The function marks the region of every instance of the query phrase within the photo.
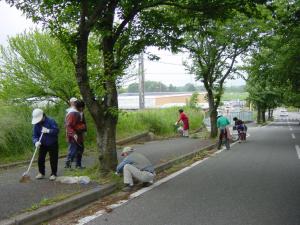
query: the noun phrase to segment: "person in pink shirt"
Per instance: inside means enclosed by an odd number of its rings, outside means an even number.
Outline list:
[[[180,109],[178,110],[180,115],[179,114],[179,118],[177,122],[176,121],[177,125],[181,120],[183,124],[183,127],[182,136],[187,137],[189,136],[189,120],[188,116],[184,113],[183,109]]]

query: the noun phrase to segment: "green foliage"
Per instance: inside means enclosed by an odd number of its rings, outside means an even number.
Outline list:
[[[2,128],[0,134],[0,163],[19,161],[30,158],[34,148],[31,137],[32,137],[32,131],[31,118],[32,108],[25,105],[11,106],[2,105],[0,112],[0,125]],[[120,112],[117,128],[117,138],[120,139],[139,134],[140,132],[151,131],[157,135],[166,136],[170,136],[174,135],[173,125],[178,118],[178,108],[171,108],[167,109],[157,109],[140,111],[126,112]],[[65,131],[64,124],[66,109],[65,105],[61,103],[62,104],[49,105],[44,108],[46,115],[52,118],[57,122],[60,129],[59,138],[59,151],[61,155],[67,152],[67,144],[65,136]],[[96,132],[95,126],[89,112],[85,112],[88,130],[85,139],[85,148],[90,151],[95,148]],[[192,130],[201,127],[203,118],[202,112],[195,109],[186,108],[185,111],[188,115],[190,119],[190,126]]]
[[[79,91],[74,76],[75,72],[73,64],[67,52],[60,42],[46,33],[40,33],[36,31],[17,35],[9,39],[9,43],[7,47],[1,46],[1,53],[0,58],[2,66],[0,70],[0,83],[1,87],[0,92],[0,98],[4,100],[10,100],[23,102],[31,98],[38,100],[46,98],[49,99],[55,97],[67,102],[70,97],[78,95]]]
[[[197,108],[198,100],[199,93],[198,92],[194,92],[191,97],[189,103],[189,107],[194,109]]]
[[[173,108],[161,109],[155,109],[132,112],[125,112],[120,115],[117,130],[118,137],[124,137],[128,136],[128,133],[133,134],[137,134],[146,131],[150,131],[157,135],[165,136],[169,136],[174,134],[174,124],[178,119],[179,115],[178,112],[178,108],[172,107]],[[190,129],[193,130],[198,128],[202,126],[203,115],[201,111],[196,109],[186,108],[184,110],[189,117],[190,125]]]

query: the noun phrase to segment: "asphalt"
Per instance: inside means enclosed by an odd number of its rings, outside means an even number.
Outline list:
[[[138,225],[142,224],[153,225],[244,225],[296,225],[300,224],[300,191],[300,157],[297,153],[297,148],[300,144],[300,127],[298,123],[290,123],[277,121],[268,126],[262,127],[251,127],[249,131],[250,135],[246,143],[235,144],[230,151],[224,151],[208,159],[165,183],[158,186],[138,197],[91,221],[87,225]],[[296,138],[291,138],[293,133]]]
[[[32,179],[32,181],[28,183],[19,183],[19,180],[26,168],[26,166],[22,166],[20,167],[12,168],[0,171],[0,197],[1,201],[0,208],[0,221],[11,217],[21,213],[29,209],[33,209],[35,205],[46,199],[52,199],[65,196],[70,196],[80,192],[84,192],[94,188],[98,188],[102,186],[92,181],[89,185],[69,184],[63,184],[56,182],[52,182],[47,179],[37,180]],[[209,140],[205,140],[188,138],[175,138],[172,139],[148,142],[142,144],[134,145],[137,151],[144,153],[152,162],[153,164],[157,165],[174,158],[200,149],[213,143]],[[86,166],[93,166],[97,161],[96,157],[87,156],[83,158],[83,164]],[[60,158],[59,163],[58,175],[61,176],[64,174],[64,160]],[[35,164],[30,173],[30,174],[33,179],[38,172]],[[47,161],[46,168],[46,177],[49,176],[49,164]]]

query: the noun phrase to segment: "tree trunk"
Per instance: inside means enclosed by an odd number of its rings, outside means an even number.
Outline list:
[[[265,113],[266,115],[266,110],[264,109],[262,109],[261,113],[262,111],[262,122],[265,123],[266,122],[266,118]]]
[[[116,169],[117,163],[116,140],[116,129],[117,121],[116,116],[112,115],[109,112],[103,119],[102,125],[97,124],[97,144],[99,152],[100,170],[102,174],[106,174],[110,171],[112,171]]]
[[[211,130],[211,134],[209,135],[213,138],[217,136],[218,135],[217,120],[217,110],[215,109],[213,109],[210,114]]]
[[[209,88],[207,91],[207,94],[209,106],[210,115],[209,113],[210,119],[211,128],[210,137],[212,137],[213,138],[217,136],[218,132],[217,125],[217,108],[215,106],[214,101],[214,97],[212,92]]]
[[[271,120],[271,109],[269,107],[268,112],[268,120]]]
[[[259,104],[257,106],[257,124],[260,124],[261,122],[261,108]]]

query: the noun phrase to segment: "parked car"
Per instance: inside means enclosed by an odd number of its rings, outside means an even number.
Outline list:
[[[280,112],[280,116],[283,117],[289,116],[288,115],[288,113],[286,109],[282,109]]]

